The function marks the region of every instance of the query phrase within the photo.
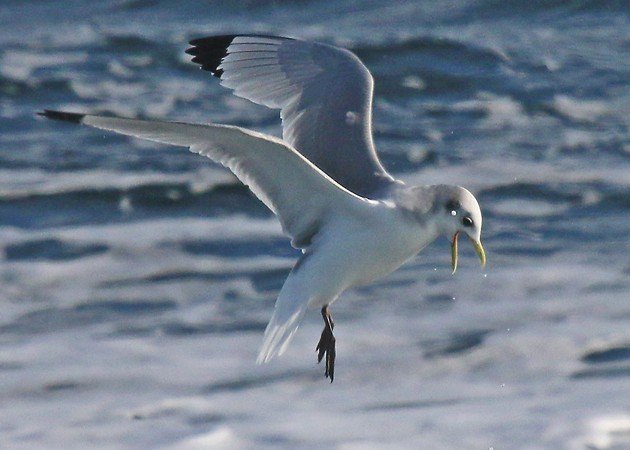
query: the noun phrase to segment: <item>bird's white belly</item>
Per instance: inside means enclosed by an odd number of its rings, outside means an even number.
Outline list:
[[[410,223],[401,220],[389,211],[384,211],[374,219],[366,222],[354,221],[339,224],[329,231],[312,256],[311,265],[313,278],[317,285],[317,296],[311,297],[310,306],[321,306],[331,303],[344,290],[351,287],[368,283],[391,273],[419,252],[422,248],[435,239],[437,232],[431,227],[422,230]]]
[[[392,228],[387,230],[377,229],[367,233],[367,239],[362,239],[355,248],[349,251],[346,258],[346,263],[350,266],[353,277],[349,287],[368,283],[389,274],[413,257],[434,238],[425,241],[418,238],[417,234],[413,233],[401,226],[400,229]]]

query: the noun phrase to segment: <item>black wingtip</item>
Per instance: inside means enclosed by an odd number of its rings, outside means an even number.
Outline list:
[[[210,36],[207,37],[199,38],[189,41],[189,44],[193,46],[211,46],[215,47],[218,46],[222,46],[227,47],[232,41],[235,37],[240,36],[237,34],[226,34],[222,35]]]
[[[199,64],[203,70],[209,71],[219,79],[223,73],[223,70],[218,68],[224,58],[228,53],[228,49],[234,38],[239,35],[231,34],[233,35],[225,35],[213,36],[195,39],[188,42],[193,46],[184,51],[188,54],[193,56],[192,62]]]
[[[85,116],[85,114],[67,112],[61,111],[49,110],[45,110],[42,112],[37,112],[37,115],[45,117],[52,120],[56,120],[68,122],[78,124],[80,124]]]

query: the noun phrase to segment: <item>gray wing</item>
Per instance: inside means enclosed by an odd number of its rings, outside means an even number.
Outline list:
[[[213,124],[206,125],[175,122],[152,121],[71,113],[47,110],[39,114],[50,119],[82,124],[138,138],[172,145],[189,147],[191,151],[205,156],[227,167],[264,203],[278,216],[283,228],[292,238],[292,243],[295,247],[304,248],[308,246],[313,235],[317,233],[323,222],[337,212],[355,208],[371,202],[347,191],[292,148],[278,138],[233,126]]]
[[[356,194],[368,197],[395,181],[385,170],[378,159],[372,138],[371,123],[373,80],[368,70],[354,54],[347,50],[328,45],[281,37],[254,35],[226,35],[202,38],[189,42],[193,46],[185,52],[194,56],[192,61],[219,78],[222,85],[232,89],[236,95],[266,106],[280,109],[283,125],[283,139],[337,182]]]

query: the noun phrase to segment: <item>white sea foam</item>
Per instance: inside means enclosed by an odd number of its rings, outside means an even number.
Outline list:
[[[609,113],[608,107],[607,107],[605,102],[598,100],[588,100],[578,99],[565,95],[555,95],[553,102],[553,106],[558,113],[573,120],[580,122],[595,122],[602,116]]]
[[[33,74],[36,70],[43,68],[62,67],[72,64],[85,62],[87,59],[87,53],[83,52],[68,52],[58,51],[51,54],[40,52],[12,50],[4,52],[0,61],[0,74],[8,78],[21,81],[34,81]]]
[[[511,126],[518,127],[528,124],[528,118],[520,104],[512,98],[497,96],[491,93],[485,92],[478,93],[477,99],[458,102],[453,105],[453,109],[457,111],[482,111],[486,115],[481,126],[486,129],[498,129]]]
[[[590,420],[587,426],[588,431],[586,435],[575,440],[572,447],[576,449],[583,448],[584,445],[596,450],[603,450],[630,447],[630,416],[621,413],[617,415],[610,415],[597,417]]]
[[[250,448],[254,446],[253,442],[240,439],[229,427],[221,426],[209,432],[187,438],[174,444],[164,447],[165,449],[180,450],[223,449],[231,449]]]
[[[88,190],[111,189],[118,189],[122,191],[150,184],[187,183],[193,192],[198,193],[206,192],[219,185],[233,182],[234,177],[223,169],[209,164],[195,172],[188,172],[184,174],[167,174],[159,172],[120,172],[96,169],[92,170],[60,172],[52,173],[41,170],[8,171],[0,169],[0,198],[9,199],[38,195],[49,195]]]

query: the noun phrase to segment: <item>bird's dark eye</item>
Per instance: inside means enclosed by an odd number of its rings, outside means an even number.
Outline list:
[[[466,227],[472,227],[473,225],[473,220],[469,217],[467,216],[462,219],[462,224]]]

